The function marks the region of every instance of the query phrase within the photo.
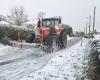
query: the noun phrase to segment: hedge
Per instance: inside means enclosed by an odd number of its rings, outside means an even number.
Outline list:
[[[12,40],[17,40],[18,36],[18,32],[19,33],[22,40],[24,40],[29,32],[22,29],[16,29],[12,27],[0,27],[0,40],[2,40],[2,38],[6,37]]]

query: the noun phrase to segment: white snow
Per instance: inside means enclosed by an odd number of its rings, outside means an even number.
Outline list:
[[[40,57],[35,58],[34,56],[35,54],[38,55],[38,51],[41,51],[37,49],[33,50],[32,48],[26,49],[22,49],[14,47],[6,46],[0,44],[0,53],[2,56],[0,56],[0,61],[1,63],[4,58],[2,58],[3,54],[4,55],[7,61],[7,58],[13,58],[13,59],[17,57],[26,56],[28,57],[21,61],[17,61],[13,63],[8,64],[1,66],[0,67],[0,76],[3,78],[0,80],[5,80],[3,79],[10,80],[76,80],[77,77],[81,77],[84,71],[84,67],[85,69],[86,65],[83,65],[87,62],[85,61],[87,53],[86,55],[87,49],[85,48],[89,47],[87,45],[88,40],[84,40],[83,38],[83,44],[81,47],[81,41],[77,44],[73,46],[57,52],[55,53],[50,54]],[[30,54],[33,57],[29,57]],[[70,37],[69,41],[71,39]],[[41,54],[43,54],[42,52]],[[10,57],[9,56],[10,54]],[[2,77],[3,76],[5,77]]]
[[[35,49],[33,48],[24,48],[26,49],[22,48],[14,47],[10,46],[6,46],[2,44],[0,44],[0,63],[8,60],[12,60],[20,58],[26,57],[30,55],[34,55],[36,58],[36,56],[40,56],[44,54],[42,51],[36,48]],[[39,53],[37,52],[40,51]]]
[[[8,22],[4,21],[0,21],[0,26],[3,27],[1,26],[6,27],[4,26],[9,27],[10,25]]]
[[[94,39],[96,40],[100,40],[100,34],[96,34],[98,35],[94,35]]]
[[[71,36],[67,35],[67,40],[70,40],[74,38],[75,37],[69,37]]]
[[[9,51],[7,49],[11,47],[9,46],[5,46],[2,44],[0,44],[0,56],[7,54],[8,53],[5,53]]]
[[[81,47],[81,42],[80,42],[77,44],[68,49],[62,50],[56,53],[57,55],[53,59],[49,61],[47,65],[42,69],[34,72],[28,75],[21,79],[22,80],[77,80],[75,79],[80,78],[82,77],[84,72],[84,68],[87,66],[83,64],[86,64],[87,60],[86,61],[87,51],[87,46],[88,48],[87,44],[87,40],[83,40],[83,44]]]
[[[30,50],[29,48],[24,50],[23,52],[23,49],[22,49],[15,47],[10,46],[6,46],[2,44],[0,44],[0,56],[2,56],[8,54],[15,54],[17,51],[17,55],[19,53],[23,54],[21,53],[27,53],[29,51],[32,53],[33,50],[31,44],[30,46]],[[68,35],[68,40],[70,40],[74,38],[75,37],[69,37]],[[27,44],[27,43],[26,42],[26,44]],[[35,51],[36,53],[36,50]]]
[[[30,24],[35,25],[36,25],[38,21],[36,20],[32,20],[34,21],[29,21],[23,24],[24,25]]]
[[[24,26],[23,26],[11,25],[10,27],[20,30],[22,29],[23,30],[28,30],[28,28]]]

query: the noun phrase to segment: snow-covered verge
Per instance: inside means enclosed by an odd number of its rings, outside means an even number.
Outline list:
[[[90,46],[88,58],[88,62],[87,67],[88,65],[87,69],[87,73],[89,80],[100,80],[100,62],[99,58],[100,54],[99,50],[100,48],[99,44],[100,42],[100,34],[96,34],[95,36],[94,34],[94,39],[91,40],[91,45]],[[96,46],[97,45],[99,46]]]
[[[94,34],[94,40],[100,40],[100,34],[96,34],[95,36]]]
[[[44,54],[40,49],[34,48],[27,48],[23,49],[25,48],[21,48],[9,46],[6,45],[6,46],[2,44],[0,44],[0,63],[11,60],[15,60],[21,58],[19,59],[23,58],[33,55],[34,55],[34,58],[37,57],[44,55]],[[40,51],[39,53],[37,52]],[[35,52],[35,53],[34,54],[34,52]]]
[[[84,69],[86,66],[87,60],[86,56],[87,58],[87,49],[88,45],[87,47],[88,40],[84,39],[82,43],[82,47],[81,44],[81,42],[80,42],[77,44],[68,49],[66,49],[58,52],[57,51],[58,55],[56,55],[53,59],[49,61],[47,65],[42,69],[34,72],[23,78],[20,80],[77,80],[83,77],[81,76],[84,76]]]
[[[8,46],[6,46],[2,44],[0,44],[0,56],[7,55],[7,54],[11,55],[9,54],[14,54],[14,56],[17,51],[17,55],[19,53],[23,54],[22,53],[26,54],[24,53],[28,53],[28,55],[30,51],[30,53],[34,52],[33,48],[28,49],[30,48],[24,50],[21,48],[19,48],[6,45]],[[74,38],[75,37],[69,37],[68,35],[68,41]],[[36,52],[36,50],[34,51]],[[36,53],[36,54],[37,54],[38,53]]]
[[[0,44],[0,56],[7,54],[6,52],[8,52],[8,48],[10,48],[10,46],[5,46],[2,44]]]
[[[67,35],[67,40],[70,40],[74,38],[75,37],[69,37],[71,36]]]

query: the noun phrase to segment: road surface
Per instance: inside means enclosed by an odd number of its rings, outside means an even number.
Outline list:
[[[13,62],[9,62],[9,64],[6,64],[0,65],[0,80],[19,80],[25,76],[37,70],[41,69],[47,64],[50,59],[51,59],[60,52],[61,54],[61,51],[59,51],[51,54],[47,54],[43,56],[37,56],[35,55],[34,57],[34,54],[28,55],[28,56],[18,60],[16,60]],[[67,46],[66,50],[68,48],[69,48],[74,45],[82,39],[78,38],[74,38],[70,40],[69,39]]]

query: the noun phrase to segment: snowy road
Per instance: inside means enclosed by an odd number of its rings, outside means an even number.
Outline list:
[[[88,45],[89,40],[87,39],[83,39],[82,43],[82,47],[81,45],[81,41],[76,44],[73,46],[67,49],[65,49],[61,51],[59,51],[57,55],[48,62],[46,66],[45,66],[41,69],[34,72],[28,75],[27,75],[20,80],[90,80],[86,78],[88,77],[86,75],[87,69],[88,59],[88,55],[89,43]]]
[[[59,51],[53,54],[48,54],[44,56],[37,56],[35,53],[35,55],[31,53],[31,54],[28,52],[26,52],[30,54],[31,55],[26,56],[23,58],[11,63],[5,65],[1,65],[0,68],[0,80],[19,80],[25,76],[30,74],[31,73],[44,67],[48,62],[50,60],[57,54],[62,51]],[[67,49],[68,48],[72,46],[81,40],[79,39],[81,38],[74,38],[68,41]]]

